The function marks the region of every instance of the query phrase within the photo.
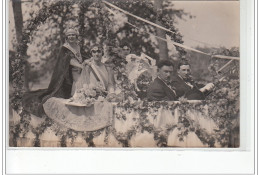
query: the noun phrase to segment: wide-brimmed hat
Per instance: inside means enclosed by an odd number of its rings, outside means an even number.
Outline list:
[[[78,36],[79,34],[79,32],[75,29],[69,28],[71,29],[66,30],[65,35],[67,36],[73,34]]]

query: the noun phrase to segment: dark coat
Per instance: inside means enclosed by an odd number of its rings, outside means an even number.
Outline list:
[[[172,81],[172,85],[174,88],[177,94],[177,98],[184,97],[188,99],[189,100],[203,100],[205,99],[205,95],[198,89],[204,86],[203,85],[197,84],[193,81],[190,81],[190,84],[194,87],[192,88],[186,84],[184,80],[177,75],[175,76],[174,76]]]
[[[58,59],[54,68],[54,69],[50,83],[46,92],[43,94],[44,102],[49,98],[51,97],[70,98],[73,81],[72,74],[72,67],[70,64],[71,59],[76,56],[68,49],[66,47],[62,47],[59,53]]]
[[[155,78],[155,79],[150,85],[148,88],[147,93],[147,97],[149,101],[164,101],[162,100],[168,101],[172,101],[177,100],[177,98],[175,92],[166,85],[161,79],[157,78]]]
[[[69,98],[71,97],[71,93],[73,81],[72,74],[72,67],[70,64],[70,60],[75,56],[72,51],[71,51],[67,48],[63,46],[62,46],[59,52],[57,59],[51,79],[51,80],[47,89],[41,89],[36,91],[28,92],[24,95],[23,100],[23,106],[25,109],[33,114],[38,116],[44,114],[42,106],[49,98],[53,97],[66,98],[64,99]],[[83,54],[85,53],[80,53]]]

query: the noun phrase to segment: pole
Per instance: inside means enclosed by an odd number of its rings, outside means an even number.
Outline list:
[[[165,59],[169,59],[168,54],[167,42],[165,42],[161,40],[156,40],[158,41],[159,53],[159,58],[160,60]],[[162,6],[163,0],[155,0],[154,3],[154,7],[157,12],[158,13],[162,8]],[[158,36],[162,38],[166,39],[166,35],[165,31],[159,28],[156,28],[156,30],[157,36]],[[156,23],[157,25],[162,26],[162,23],[161,22],[157,20]]]

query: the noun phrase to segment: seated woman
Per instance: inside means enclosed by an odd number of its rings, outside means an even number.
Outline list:
[[[131,50],[131,48],[128,44],[124,42],[119,47],[113,48],[115,47],[110,47],[108,48],[109,58],[110,59],[106,60],[105,64],[113,70],[115,83],[116,83],[115,88],[116,93],[117,93],[121,92],[122,88],[122,82],[126,82],[128,81],[128,77],[126,75],[126,66],[127,62],[126,60],[126,56],[130,54]]]
[[[154,65],[150,64],[148,59],[147,59],[145,54],[142,53],[140,57],[135,55],[128,55],[126,59],[127,59],[128,63],[126,67],[126,70],[128,74],[129,81],[134,84],[134,88],[139,98],[143,100],[146,98],[147,90],[149,85],[156,76],[156,70]]]
[[[102,47],[98,46],[91,47],[91,53],[92,57],[88,60],[85,60],[82,64],[82,70],[80,76],[76,81],[75,86],[76,89],[72,99],[67,99],[54,97],[50,98],[43,104],[44,110],[48,117],[52,119],[63,126],[79,131],[92,131],[100,129],[111,125],[112,113],[113,106],[102,98],[107,96],[114,92],[113,74],[111,70],[105,64],[101,62],[103,52]]]
[[[115,84],[113,70],[108,66],[101,62],[103,53],[103,50],[101,46],[97,45],[96,45],[92,47],[90,52],[92,56],[90,60],[85,60],[83,64],[83,70],[79,79],[77,83],[77,89],[78,89],[82,88],[84,84],[88,86],[90,88],[96,87],[100,87],[105,91],[110,92],[108,93],[113,93],[115,88]]]

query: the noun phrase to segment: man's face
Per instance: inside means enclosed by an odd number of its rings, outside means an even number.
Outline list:
[[[189,65],[181,65],[179,71],[178,69],[178,74],[183,78],[185,79],[190,77],[191,73],[191,70]]]
[[[160,68],[158,74],[159,72],[159,77],[166,82],[169,82],[171,80],[171,76],[173,72],[173,67],[171,66],[165,66],[167,65],[163,66]]]

